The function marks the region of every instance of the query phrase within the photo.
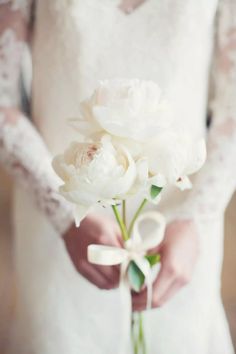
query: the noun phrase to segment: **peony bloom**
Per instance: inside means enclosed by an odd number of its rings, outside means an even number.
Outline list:
[[[75,217],[76,225],[79,226],[80,222],[87,214],[90,208],[95,204],[99,202],[103,204],[115,204],[115,200],[119,200],[127,198],[137,177],[136,164],[127,150],[120,146],[114,147],[110,137],[106,135],[100,141],[92,143],[81,143],[75,142],[70,145],[63,155],[56,156],[53,161],[53,167],[55,171],[64,182],[60,189],[60,193],[69,201],[75,204]]]
[[[188,175],[195,173],[201,168],[205,161],[206,157],[206,147],[203,139],[196,141],[188,136],[187,134],[178,132],[166,132],[151,141],[146,145],[144,153],[147,157],[149,166],[149,173],[152,178],[158,177],[160,183],[153,183],[162,187],[166,184],[174,184],[182,190],[191,188],[192,185],[188,177]]]
[[[81,103],[81,117],[72,121],[82,135],[87,136],[91,136],[96,133],[108,133],[116,137],[130,139],[141,142],[144,142],[160,133],[169,126],[169,123],[162,113],[164,106],[164,102],[162,98],[161,90],[157,84],[151,81],[146,81],[135,79],[131,80],[118,79],[114,80],[105,80],[100,82],[98,87],[90,98]]]
[[[169,184],[175,185],[182,190],[192,187],[188,176],[200,169],[206,159],[206,149],[204,140],[196,141],[182,131],[171,129],[170,123],[163,114],[163,101],[160,88],[156,83],[150,81],[117,79],[101,81],[98,87],[90,98],[81,103],[81,117],[73,121],[83,138],[83,142],[74,142],[63,154],[56,157],[53,162],[54,169],[64,182],[60,189],[61,194],[68,200],[75,204],[75,218],[77,226],[92,206],[99,202],[103,204],[114,204],[140,192],[146,200],[147,199],[153,203],[159,203],[162,188]]]

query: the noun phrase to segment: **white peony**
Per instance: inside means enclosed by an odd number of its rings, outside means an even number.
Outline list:
[[[188,175],[195,173],[201,168],[205,161],[206,157],[206,149],[205,142],[203,139],[196,141],[188,136],[187,134],[178,132],[167,132],[160,135],[151,141],[146,145],[144,153],[147,157],[149,166],[149,173],[152,178],[156,178],[159,182],[153,184],[163,187],[167,184],[174,184],[182,190],[191,188],[192,185],[188,177]]]
[[[122,147],[114,147],[110,137],[106,135],[99,142],[91,143],[80,143],[76,142],[72,143],[68,149],[61,155],[56,156],[53,161],[53,166],[56,173],[60,176],[64,183],[60,188],[60,193],[68,200],[76,205],[75,210],[75,217],[76,225],[79,225],[81,220],[85,217],[91,207],[98,202],[105,204],[115,204],[115,199],[126,199],[137,177],[136,164],[127,150]]]
[[[73,124],[77,127],[80,133],[85,136],[91,136],[96,133],[105,132],[117,137],[132,139],[137,141],[144,142],[158,134],[169,126],[169,122],[162,113],[165,104],[162,98],[161,90],[157,84],[151,81],[146,81],[135,79],[131,80],[119,79],[114,80],[105,80],[100,82],[98,87],[90,98],[81,103],[81,116],[77,119],[73,120]]]
[[[171,130],[170,122],[165,119],[162,113],[163,107],[163,102],[158,85],[150,81],[132,80],[119,80],[102,80],[92,96],[81,104],[81,117],[74,121],[85,142],[74,142],[63,154],[56,157],[53,162],[54,169],[64,182],[60,189],[61,194],[68,200],[75,204],[75,218],[77,226],[82,219],[96,203],[108,204],[112,205],[140,192],[143,197],[154,203],[159,203],[162,188],[169,184],[174,185],[183,190],[192,186],[188,176],[200,169],[206,158],[206,146],[203,140],[197,141],[182,131]]]

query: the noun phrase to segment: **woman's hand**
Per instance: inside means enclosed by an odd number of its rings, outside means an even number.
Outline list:
[[[68,232],[64,235],[64,239],[67,250],[74,265],[80,274],[82,274],[85,278],[98,287],[102,289],[111,289],[117,287],[119,284],[119,266],[99,266],[89,263],[87,257],[87,249],[89,244],[100,244],[109,245],[117,247],[121,247],[122,242],[118,225],[107,217],[95,215],[90,215],[83,220],[79,228],[72,226]]]
[[[167,226],[164,239],[160,246],[156,249],[154,251],[161,254],[161,268],[153,285],[153,307],[159,307],[166,303],[170,299],[184,286],[191,280],[192,273],[199,254],[199,244],[198,235],[193,221],[189,220],[183,220],[179,221],[174,221]],[[142,311],[146,309],[147,293],[146,288],[139,293],[132,292],[133,310],[136,311]]]

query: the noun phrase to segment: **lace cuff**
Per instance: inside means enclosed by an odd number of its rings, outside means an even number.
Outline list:
[[[32,195],[38,206],[48,217],[58,232],[62,234],[68,229],[72,222],[72,213],[71,206],[57,193],[57,189],[60,183],[59,179],[54,172],[51,166],[51,158],[49,153],[46,148],[44,143],[35,129],[25,117],[12,110],[8,113],[0,112],[0,160],[8,171],[14,177],[16,181],[21,183]]]

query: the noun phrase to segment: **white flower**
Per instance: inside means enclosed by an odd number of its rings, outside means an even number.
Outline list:
[[[168,127],[169,123],[162,113],[164,107],[164,103],[159,86],[155,83],[151,81],[144,81],[136,79],[132,80],[117,79],[115,80],[109,80],[101,81],[98,87],[90,98],[81,103],[81,116],[77,119],[73,120],[74,124],[78,129],[80,133],[86,136],[90,136],[96,133],[105,132],[118,137],[132,139],[138,141],[143,142],[150,138],[155,136],[163,130]]]
[[[145,153],[148,158],[149,168],[149,174],[155,178],[158,178],[159,182],[153,182],[153,184],[162,187],[166,184],[174,184],[182,190],[191,188],[192,184],[187,176],[199,170],[205,162],[206,156],[206,147],[203,139],[196,141],[184,133],[174,132],[166,132],[150,142],[150,143],[146,145]]]
[[[140,198],[142,195],[143,199],[146,199],[153,204],[157,205],[160,202],[161,198],[161,193],[162,187],[166,184],[164,179],[161,175],[151,176],[150,175],[148,168],[148,159],[144,157],[140,157],[136,162],[136,164],[137,176],[135,182],[130,191],[130,195],[134,195],[139,193]],[[154,188],[155,190],[152,189]]]
[[[63,154],[54,158],[53,163],[54,169],[64,182],[60,189],[60,193],[68,200],[76,205],[75,210],[75,216],[76,224],[79,225],[80,221],[85,217],[91,207],[98,202],[105,204],[115,204],[115,199],[126,199],[136,179],[136,166],[134,161],[127,150],[121,147],[114,147],[110,137],[106,135],[99,142],[93,143],[83,143],[73,142],[70,146]]]

